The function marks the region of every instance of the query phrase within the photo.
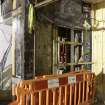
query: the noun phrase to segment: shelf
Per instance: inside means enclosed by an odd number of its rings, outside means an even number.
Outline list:
[[[83,43],[76,42],[64,41],[66,42],[59,41],[57,42],[61,44],[72,45],[83,45]]]
[[[59,64],[55,64],[55,66],[62,66],[60,67],[65,66],[71,66],[80,65],[84,65],[95,64],[92,62],[80,62],[78,63],[69,63]]]

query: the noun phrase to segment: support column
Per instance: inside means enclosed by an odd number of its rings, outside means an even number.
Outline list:
[[[71,45],[71,63],[74,63],[74,55],[75,57],[74,52],[74,45]],[[72,28],[71,33],[71,42],[74,42],[74,30]],[[74,66],[71,66],[71,70],[74,70]]]
[[[16,29],[16,20],[14,16],[12,23],[12,75],[15,76],[16,75],[15,62],[15,43]],[[16,8],[16,0],[13,0],[13,10],[17,9]]]

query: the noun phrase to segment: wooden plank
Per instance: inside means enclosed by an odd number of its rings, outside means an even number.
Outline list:
[[[31,105],[35,105],[35,98],[33,92],[31,95]]]
[[[61,101],[62,97],[61,99],[62,94],[61,96],[62,88],[63,87],[59,87],[59,105],[61,105]]]
[[[93,4],[97,4],[103,2],[105,0],[85,0],[85,2]]]
[[[67,41],[65,42],[59,41],[57,42],[61,44],[72,45],[82,45],[84,43],[74,42]]]
[[[46,90],[46,105],[49,105],[49,90]]]
[[[69,105],[72,105],[72,85],[70,83],[70,100]]]
[[[86,87],[87,85],[86,90],[86,101],[88,101],[88,96],[89,98],[88,92],[89,94],[89,82],[87,80],[87,84]]]
[[[14,29],[14,26],[15,22],[14,24],[13,22],[12,35],[12,75],[15,76],[16,75],[15,64],[15,57],[16,59],[15,54],[15,41],[16,33]],[[16,9],[16,0],[13,0],[13,9]],[[13,19],[13,21],[14,23],[15,19]]]
[[[13,5],[13,10],[12,10],[4,15],[3,16],[4,20],[2,21],[8,20],[6,19],[10,20],[9,19],[14,17],[22,13],[22,7],[19,7],[17,8],[14,6],[16,2],[14,0]],[[9,17],[9,18],[8,19],[8,17]]]
[[[42,105],[42,91],[40,91],[39,94],[39,105]]]
[[[53,27],[53,70],[53,74],[57,74],[57,68],[58,67],[54,66],[54,64],[57,64],[57,56],[58,58],[57,53],[57,49],[58,51],[57,47],[58,43],[56,42],[58,35],[56,34],[59,34],[55,31],[57,31],[55,27]]]
[[[29,96],[27,94],[26,96],[25,99],[26,97],[25,103],[26,101],[26,105],[30,104],[29,103],[29,99],[28,101]]]
[[[75,88],[74,99],[74,105],[76,105],[77,95],[77,83],[75,83]]]
[[[78,65],[82,65],[83,63],[83,65],[88,64],[94,64],[94,62],[79,62]]]
[[[53,91],[53,105],[55,105],[55,101],[57,100],[55,100],[56,94],[56,90],[55,89],[51,90]]]
[[[80,104],[81,98],[81,82],[79,82],[79,94],[78,101],[78,105]]]
[[[74,54],[75,50],[75,49],[74,45],[71,45],[70,48],[71,49],[70,54],[70,62],[75,62]],[[74,33],[74,29],[71,29],[71,33],[70,38],[71,40],[69,41],[73,42],[75,37]],[[74,65],[71,65],[70,68],[72,70],[74,70]]]
[[[83,89],[82,100],[82,104],[84,102],[85,94],[85,81],[83,81]]]
[[[35,5],[35,8],[40,8],[44,6],[48,5],[54,2],[59,1],[57,0],[43,0],[43,1],[38,3],[38,1]]]
[[[79,65],[83,65],[90,64],[91,65],[95,63],[93,62],[80,62],[78,63],[70,63],[58,64],[53,65],[56,66],[62,66],[60,67],[64,66],[68,66]]]
[[[63,105],[67,105],[67,84],[65,87],[65,104]]]
[[[11,12],[12,14],[12,16],[16,16],[22,13],[22,7],[20,7],[16,9]]]
[[[18,104],[22,105],[25,105],[25,98],[23,94],[19,97],[22,97],[20,99],[20,103]]]

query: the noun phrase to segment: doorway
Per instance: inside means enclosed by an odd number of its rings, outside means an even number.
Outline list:
[[[82,55],[83,51],[83,43],[82,45],[83,39],[82,30],[78,29],[73,29],[62,27],[57,27],[56,30],[53,41],[53,63],[54,67],[53,68],[53,73],[54,71],[55,73],[57,69],[57,74],[60,72],[61,73],[66,73],[72,71],[78,71],[82,69],[83,65],[78,63],[80,62],[80,58],[81,60],[83,53]],[[54,70],[55,68],[56,70]]]

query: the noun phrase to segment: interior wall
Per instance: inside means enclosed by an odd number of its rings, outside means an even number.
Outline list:
[[[92,60],[94,63],[92,67],[92,71],[95,72],[96,76],[96,90],[95,94],[96,92],[95,98],[96,96],[95,100],[96,98],[96,103],[99,103],[94,105],[103,105],[105,102],[105,2],[101,2],[101,3],[94,5],[93,4],[92,13],[92,18],[95,18],[93,19],[92,20],[93,29],[92,34]]]
[[[35,54],[35,74],[38,75],[46,75],[51,74],[52,70],[52,52],[53,54],[52,47],[53,47],[52,42],[53,44],[52,35],[52,25],[48,23],[47,23],[42,22],[38,23],[38,28],[37,32],[35,36],[35,51],[36,49]]]
[[[95,18],[91,20],[93,20],[93,21],[92,25],[93,24],[92,39],[92,60],[94,63],[92,67],[92,71],[95,72],[96,76],[97,75],[103,71],[105,74],[105,53],[104,55],[105,51],[105,2],[104,2],[97,4],[93,6],[92,13],[92,18]],[[99,21],[101,22],[98,22]]]

